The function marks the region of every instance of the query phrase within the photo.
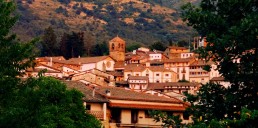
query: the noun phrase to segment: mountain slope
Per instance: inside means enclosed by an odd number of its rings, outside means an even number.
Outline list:
[[[17,0],[18,13],[21,15],[18,23],[13,30],[24,40],[27,40],[31,37],[39,36],[43,34],[45,28],[52,25],[58,36],[62,36],[63,32],[80,31],[90,33],[95,36],[98,42],[110,39],[114,36],[118,35],[130,42],[138,42],[147,45],[157,41],[169,42],[174,41],[172,42],[183,40],[188,41],[189,35],[193,35],[193,30],[184,23],[180,18],[180,6],[187,2],[199,2],[192,0],[82,0],[84,1],[76,0],[59,0],[55,1],[51,0]]]

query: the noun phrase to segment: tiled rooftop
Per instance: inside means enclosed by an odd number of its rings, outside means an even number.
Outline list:
[[[113,99],[122,100],[142,101],[153,102],[161,102],[178,103],[182,103],[184,102],[180,100],[175,98],[170,98],[162,97],[154,95],[144,93],[140,92],[136,92],[131,90],[127,90],[123,88],[116,87],[112,87],[102,86],[103,87],[98,87],[98,89],[96,89],[97,92],[101,94],[106,96],[109,100]],[[106,93],[107,90],[110,91],[111,96],[107,96]]]
[[[91,87],[89,87],[84,84],[80,82],[72,81],[61,81],[66,84],[68,89],[75,89],[82,92],[83,93],[85,97],[83,99],[87,102],[108,102],[108,99],[104,97],[104,96],[97,93],[96,92],[97,89],[95,89],[95,93],[93,97],[93,88]]]
[[[164,89],[167,87],[177,87],[180,86],[178,87],[191,86],[198,86],[200,85],[196,83],[182,82],[169,82],[167,83],[149,83],[147,90],[148,89],[149,90]]]
[[[150,78],[146,76],[130,76],[129,75],[128,80],[148,80]]]
[[[195,58],[191,57],[188,57],[190,58],[182,58],[168,59],[164,60],[164,63],[179,62],[189,62]]]

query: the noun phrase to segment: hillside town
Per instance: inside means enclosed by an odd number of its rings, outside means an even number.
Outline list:
[[[189,114],[185,113],[186,108],[191,104],[183,101],[185,92],[192,94],[196,94],[201,85],[210,82],[219,83],[226,87],[230,85],[218,72],[216,63],[198,58],[198,54],[191,52],[189,48],[174,46],[169,46],[165,51],[151,50],[149,48],[141,47],[130,52],[125,52],[126,41],[117,36],[109,41],[109,56],[83,57],[72,58],[67,60],[63,56],[41,57],[36,58],[35,67],[27,69],[24,76],[25,78],[32,77],[38,77],[39,73],[44,76],[48,76],[53,77],[62,81],[66,84],[68,88],[74,88],[82,92],[85,96],[83,100],[86,111],[93,115],[102,122],[103,126],[107,128],[124,127],[160,127],[163,122],[155,122],[148,113],[148,110],[160,110],[175,115],[180,115],[183,124],[191,123],[192,121]],[[204,39],[200,39],[193,43],[194,48],[205,47],[206,43]],[[211,66],[211,70],[207,71],[202,68],[207,65]]]

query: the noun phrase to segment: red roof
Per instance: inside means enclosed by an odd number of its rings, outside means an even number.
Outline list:
[[[138,104],[122,103],[109,103],[109,106],[112,107],[124,108],[139,109],[155,110],[164,110],[179,111],[183,111],[185,110],[185,106],[179,106],[163,105],[159,105],[143,104]]]

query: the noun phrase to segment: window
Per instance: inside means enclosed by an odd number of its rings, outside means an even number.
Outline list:
[[[136,74],[136,76],[139,76],[139,74]]]
[[[112,50],[114,50],[115,46],[113,42],[112,45]]]
[[[170,74],[165,74],[166,77],[170,76],[168,75]]]
[[[159,74],[156,74],[156,76],[159,76]]]
[[[156,83],[159,83],[159,80],[157,80]]]
[[[130,76],[132,74],[127,74],[127,76]]]
[[[145,110],[145,118],[151,118],[150,114],[148,110]]]
[[[188,112],[185,111],[183,114],[183,119],[185,120],[189,120],[189,116],[190,116]]]
[[[146,76],[149,76],[149,74],[146,74]]]
[[[118,48],[120,48],[120,42],[118,45]]]
[[[91,110],[91,105],[86,105],[86,110]]]

